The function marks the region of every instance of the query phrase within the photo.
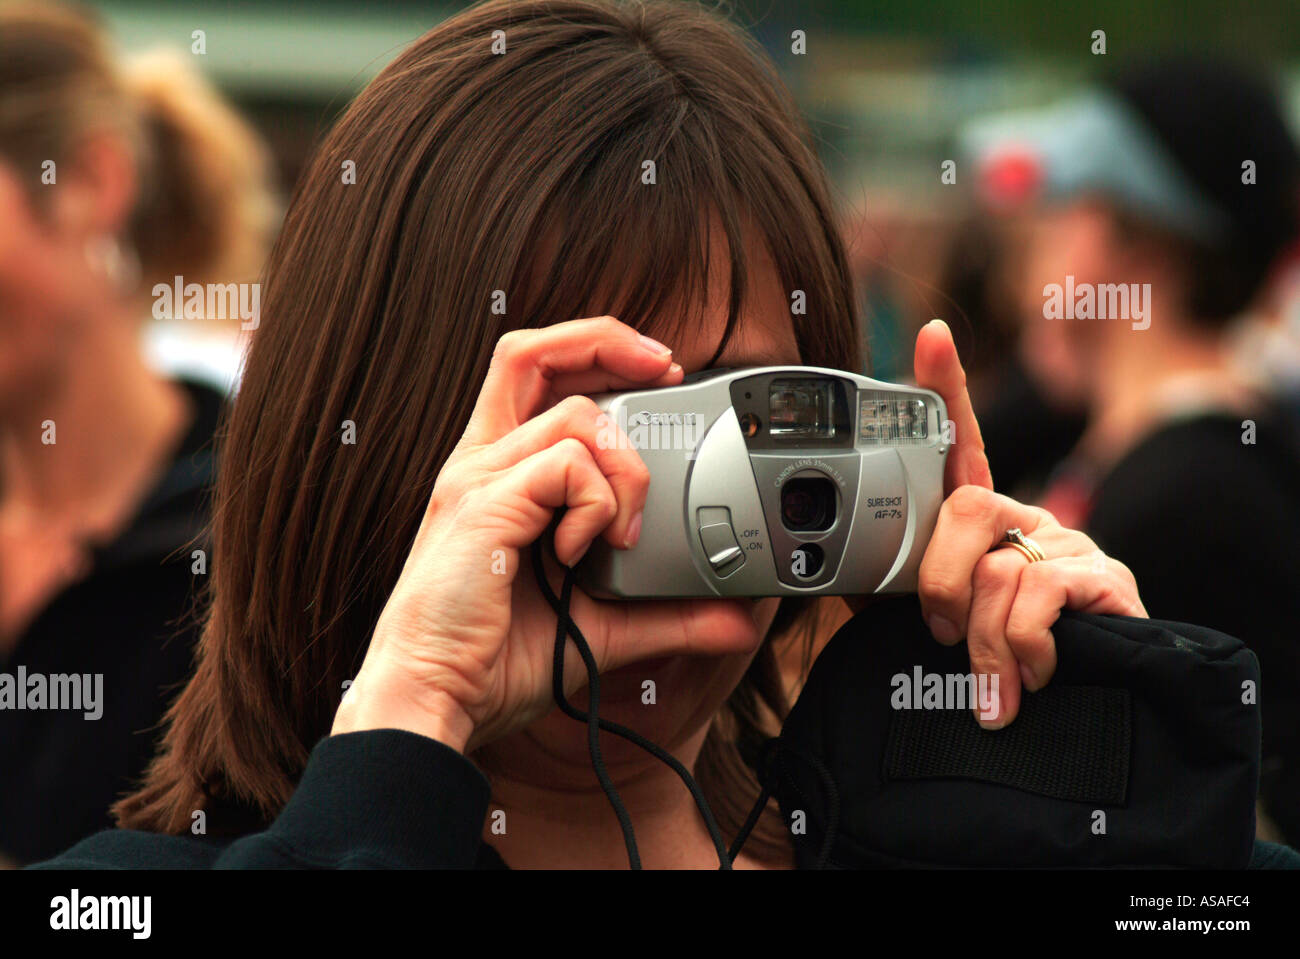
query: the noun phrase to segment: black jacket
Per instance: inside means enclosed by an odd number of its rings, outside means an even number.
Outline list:
[[[323,869],[378,868],[501,869],[506,864],[481,838],[491,792],[487,780],[468,759],[443,744],[416,734],[395,729],[344,734],[324,739],[315,748],[293,798],[269,828],[235,838],[206,835],[169,836],[126,830],[107,831],[87,839],[59,857],[34,867],[45,869],[239,869],[306,868]],[[1300,856],[1286,848],[1257,842],[1251,868],[1297,867]],[[221,830],[220,812],[216,810],[203,827]]]
[[[1257,416],[1255,443],[1243,443],[1242,417],[1213,413],[1173,422],[1154,432],[1121,460],[1098,487],[1087,528],[1100,547],[1132,569],[1148,612],[1154,618],[1199,624],[1240,638],[1258,657],[1263,678],[1260,700],[1263,722],[1263,759],[1260,793],[1264,806],[1292,846],[1300,842],[1300,642],[1294,626],[1295,594],[1300,575],[1300,436],[1291,417],[1266,409]]]
[[[192,573],[191,549],[209,547],[204,536],[192,547],[191,539],[202,534],[209,516],[208,490],[214,474],[213,437],[225,397],[208,386],[181,380],[196,412],[167,472],[142,504],[129,526],[114,541],[93,550],[91,573],[56,596],[27,628],[0,670],[15,681],[18,675],[102,675],[102,715],[94,720],[77,711],[1,709],[0,714],[0,857],[21,864],[49,857],[110,824],[107,808],[141,776],[155,747],[158,719],[190,673],[197,630],[193,610],[198,577]]]

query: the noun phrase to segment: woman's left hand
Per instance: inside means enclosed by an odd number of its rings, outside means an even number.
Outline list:
[[[918,334],[915,356],[916,383],[943,396],[955,436],[945,467],[945,497],[934,532],[920,566],[918,588],[923,614],[934,637],[947,645],[966,638],[973,674],[997,675],[1000,707],[997,717],[979,717],[983,726],[1000,729],[1018,714],[1022,686],[1034,692],[1046,684],[1057,667],[1052,627],[1062,610],[1146,617],[1133,574],[1121,563],[1104,555],[1086,534],[1062,527],[1047,510],[1022,504],[994,492],[989,466],[951,333],[943,321],[931,321]],[[992,549],[1014,527],[1035,541],[1047,559],[1032,563],[1016,549]]]

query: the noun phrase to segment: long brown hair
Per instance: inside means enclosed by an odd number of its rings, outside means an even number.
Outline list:
[[[201,639],[196,675],[169,712],[169,730],[142,789],[115,807],[121,826],[181,832],[209,796],[235,801],[272,818],[289,799],[314,743],[329,732],[344,682],[357,671],[376,620],[403,566],[439,469],[463,431],[497,339],[506,331],[606,313],[661,336],[668,305],[705,302],[708,259],[701,219],[712,209],[723,226],[730,259],[729,318],[723,344],[737,325],[746,294],[746,229],[762,238],[787,291],[804,290],[808,311],[791,317],[804,363],[857,369],[859,356],[852,283],[825,181],[805,128],[769,62],[742,32],[693,4],[596,0],[493,0],[453,17],[418,39],[370,84],[331,131],[296,190],[268,269],[263,313],[224,442],[217,493],[211,610]],[[764,716],[783,717],[789,705],[769,642],[711,731],[698,771],[723,828],[735,832],[758,789],[738,750],[757,736]],[[769,818],[750,841],[759,856],[789,850],[782,824]],[[355,422],[355,446],[339,442],[343,421]],[[644,183],[645,161],[655,161],[656,184]],[[600,287],[617,290],[617,302],[596,299]]]

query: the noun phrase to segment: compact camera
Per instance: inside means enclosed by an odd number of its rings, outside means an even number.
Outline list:
[[[593,396],[605,414],[598,442],[636,447],[651,475],[640,540],[631,550],[612,549],[598,538],[576,568],[577,583],[589,594],[608,598],[745,597],[818,594],[841,595],[915,591],[919,565],[942,502],[944,465],[950,441],[943,400],[933,391],[895,385],[844,372],[806,366],[708,370],[688,376],[679,386]]]

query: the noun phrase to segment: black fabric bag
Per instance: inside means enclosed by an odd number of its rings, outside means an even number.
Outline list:
[[[1038,693],[1024,693],[1018,718],[1003,730],[985,731],[967,708],[899,709],[919,673],[957,677],[971,671],[965,644],[946,648],[929,636],[915,596],[878,602],[854,617],[824,648],[778,739],[769,740],[756,761],[760,779],[775,797],[792,828],[799,867],[1159,867],[1245,868],[1251,859],[1260,761],[1259,674],[1256,658],[1240,641],[1212,630],[1168,622],[1064,612],[1053,628],[1059,663],[1052,681]]]

